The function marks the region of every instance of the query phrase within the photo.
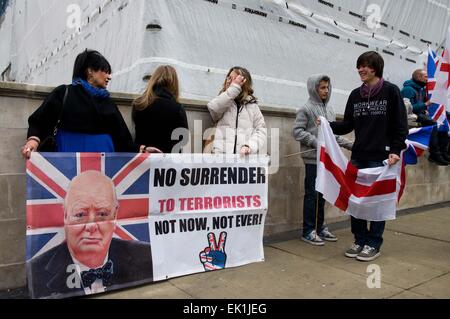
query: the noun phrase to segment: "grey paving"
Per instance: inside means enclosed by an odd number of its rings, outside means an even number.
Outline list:
[[[381,257],[370,263],[364,263],[344,256],[343,253],[352,242],[353,236],[348,227],[334,231],[339,238],[337,243],[327,243],[322,247],[311,246],[295,238],[265,245],[265,262],[209,273],[203,273],[171,279],[163,283],[158,283],[101,296],[101,298],[165,298],[184,299],[195,298],[203,299],[210,298],[231,299],[248,298],[252,299],[283,298],[291,299],[328,298],[378,298],[407,299],[450,298],[450,207],[439,207],[417,213],[403,215],[396,220],[387,223]],[[367,284],[368,278],[372,273],[368,265],[379,267],[381,277],[380,288],[369,288]]]

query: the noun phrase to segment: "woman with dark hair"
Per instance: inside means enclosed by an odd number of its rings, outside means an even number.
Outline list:
[[[166,65],[161,65],[153,73],[143,94],[133,102],[133,107],[132,118],[135,125],[136,137],[135,142],[144,145],[151,145],[158,148],[164,153],[178,153],[181,149],[188,141],[179,141],[172,139],[172,135],[176,129],[183,128],[188,132],[188,126],[186,113],[182,105],[178,102],[179,96],[179,84],[176,71],[172,66]],[[187,136],[181,132],[177,136],[181,135]],[[174,149],[175,146],[180,148]]]
[[[257,103],[257,99],[253,96],[252,79],[250,74],[247,69],[240,67],[233,67],[229,71],[224,81],[222,89],[218,96],[209,102],[207,106],[213,120],[216,124],[212,149],[212,153],[242,154],[242,156],[260,153],[266,144],[266,128],[264,118]]]
[[[41,105],[28,119],[29,126],[26,143],[22,150],[22,155],[26,158],[30,157],[31,152],[36,151],[42,142],[56,131],[56,152],[135,152],[144,151],[143,147],[134,144],[131,135],[117,106],[111,99],[109,93],[106,89],[111,77],[111,66],[104,56],[94,50],[86,50],[77,56],[74,65],[72,84],[59,86],[50,93]]]

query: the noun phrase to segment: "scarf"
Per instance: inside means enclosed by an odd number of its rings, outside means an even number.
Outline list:
[[[84,80],[80,78],[77,78],[73,80],[72,85],[74,86],[81,85],[88,94],[92,97],[103,99],[109,98],[110,94],[106,89],[104,89],[98,88],[91,85],[91,84]]]
[[[360,91],[361,97],[364,98],[369,98],[375,96],[380,92],[382,88],[384,83],[384,79],[382,77],[379,82],[374,86],[371,87],[365,84],[365,83],[361,86]]]

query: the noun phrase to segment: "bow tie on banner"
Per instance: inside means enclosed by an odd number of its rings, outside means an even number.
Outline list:
[[[95,269],[91,269],[88,271],[82,271],[81,273],[81,277],[83,284],[84,287],[87,288],[91,286],[97,279],[102,279],[103,285],[107,286],[111,285],[110,280],[111,277],[113,273],[113,263],[110,259],[103,267]]]

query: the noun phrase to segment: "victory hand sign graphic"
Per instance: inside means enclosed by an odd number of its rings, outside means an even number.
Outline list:
[[[225,268],[226,259],[227,257],[225,251],[225,245],[227,234],[226,232],[222,232],[219,237],[219,241],[216,245],[216,238],[214,233],[208,233],[208,239],[209,247],[207,247],[202,251],[200,253],[200,260],[204,267],[205,271],[212,271]]]

